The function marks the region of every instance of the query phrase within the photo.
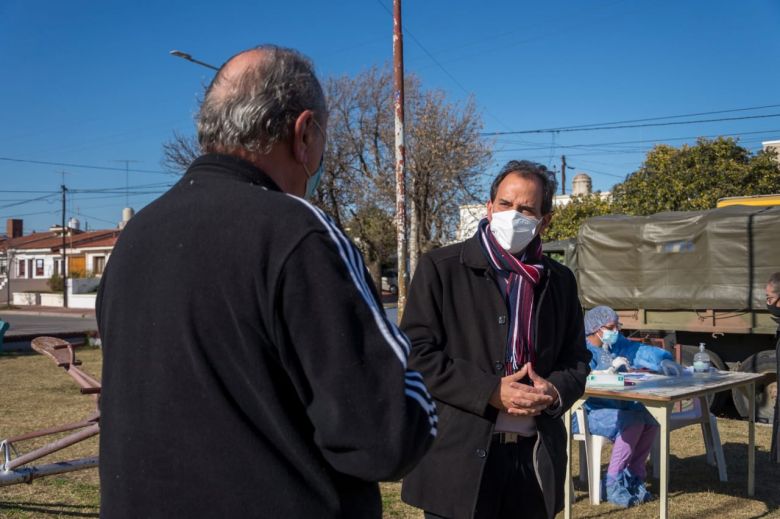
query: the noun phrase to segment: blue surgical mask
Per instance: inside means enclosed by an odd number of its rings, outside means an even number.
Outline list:
[[[320,162],[319,166],[315,172],[307,178],[305,195],[304,196],[307,200],[313,197],[320,182],[322,178],[324,157]]]
[[[607,347],[607,349],[616,343],[619,334],[620,333],[616,330],[603,329],[602,331],[601,340],[603,345]]]
[[[308,176],[306,184],[306,190],[303,198],[310,200],[313,197],[320,182],[323,173],[324,155],[323,151],[323,155],[316,171],[312,174],[309,173],[304,164],[304,169]],[[325,133],[315,119],[312,119],[312,121],[320,132],[325,143],[326,141],[326,137]]]

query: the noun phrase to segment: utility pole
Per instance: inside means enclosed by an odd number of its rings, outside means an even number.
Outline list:
[[[62,255],[61,271],[63,283],[63,304],[64,308],[68,308],[68,295],[66,263],[67,258],[66,249],[66,195],[67,189],[65,185],[61,185],[62,197],[62,228],[61,226],[62,234],[62,247],[61,251]]]
[[[565,155],[562,155],[561,158],[562,163],[561,174],[561,193],[564,194],[566,193],[565,188],[566,190],[566,167],[567,167],[566,163],[566,159]]]
[[[395,126],[396,192],[397,257],[398,288],[397,316],[399,324],[402,318],[407,296],[407,282],[406,262],[407,252],[406,229],[405,180],[404,114],[404,84],[401,0],[393,0],[393,41],[394,75]]]
[[[11,293],[11,289],[10,285],[11,283],[12,261],[13,256],[11,252],[10,246],[6,245],[6,282],[7,302],[7,306],[10,308],[12,304]]]

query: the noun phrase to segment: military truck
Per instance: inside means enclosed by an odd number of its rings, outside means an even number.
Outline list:
[[[576,239],[543,244],[545,253],[565,263],[576,274],[581,302],[585,310],[601,304],[616,309],[627,335],[662,339],[668,349],[679,343],[683,365],[690,365],[700,343],[704,343],[716,368],[771,374],[767,383],[757,387],[756,420],[771,423],[777,391],[776,363],[773,337],[777,326],[765,308],[765,285],[771,273],[780,270],[780,207],[759,207],[735,205],[706,211],[670,212],[640,217],[615,215],[587,218]],[[736,391],[719,393],[711,402],[713,412],[720,411],[732,396],[737,411],[744,417],[748,412],[747,397]]]

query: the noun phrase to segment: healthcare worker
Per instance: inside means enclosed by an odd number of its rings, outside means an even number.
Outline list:
[[[653,499],[645,486],[646,462],[652,445],[659,431],[658,424],[643,405],[638,402],[598,398],[589,398],[584,404],[590,433],[608,437],[614,444],[605,482],[606,500],[622,507],[628,507]],[[643,368],[677,377],[683,373],[682,367],[672,360],[672,355],[663,349],[627,339],[620,332],[620,325],[616,311],[606,306],[598,306],[585,313],[584,321],[587,346],[593,357],[590,365],[593,373],[623,371],[628,369]]]

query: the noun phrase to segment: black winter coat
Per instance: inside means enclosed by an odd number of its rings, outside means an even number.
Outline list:
[[[412,341],[411,367],[421,372],[439,408],[439,433],[431,449],[403,482],[402,497],[405,502],[436,514],[455,519],[472,517],[498,411],[487,403],[504,373],[504,361],[509,323],[507,307],[476,235],[467,241],[433,251],[422,257],[411,285],[408,303],[403,317],[402,328]],[[549,517],[562,509],[566,461],[565,430],[561,416],[583,393],[591,355],[585,346],[582,314],[575,280],[571,271],[554,261],[544,258],[545,274],[535,291],[534,342],[536,350],[535,371],[550,381],[559,390],[562,405],[551,413],[543,413],[536,418],[538,438],[534,453],[535,466]]]
[[[137,214],[123,231],[101,282],[96,313],[104,350],[100,452],[101,516],[105,518],[276,518],[361,519],[382,517],[378,480],[400,478],[419,460],[435,434],[435,413],[419,374],[405,370],[408,342],[385,315],[358,251],[324,215],[304,200],[282,193],[270,178],[247,162],[225,155],[207,155],[197,159],[172,189]]]

